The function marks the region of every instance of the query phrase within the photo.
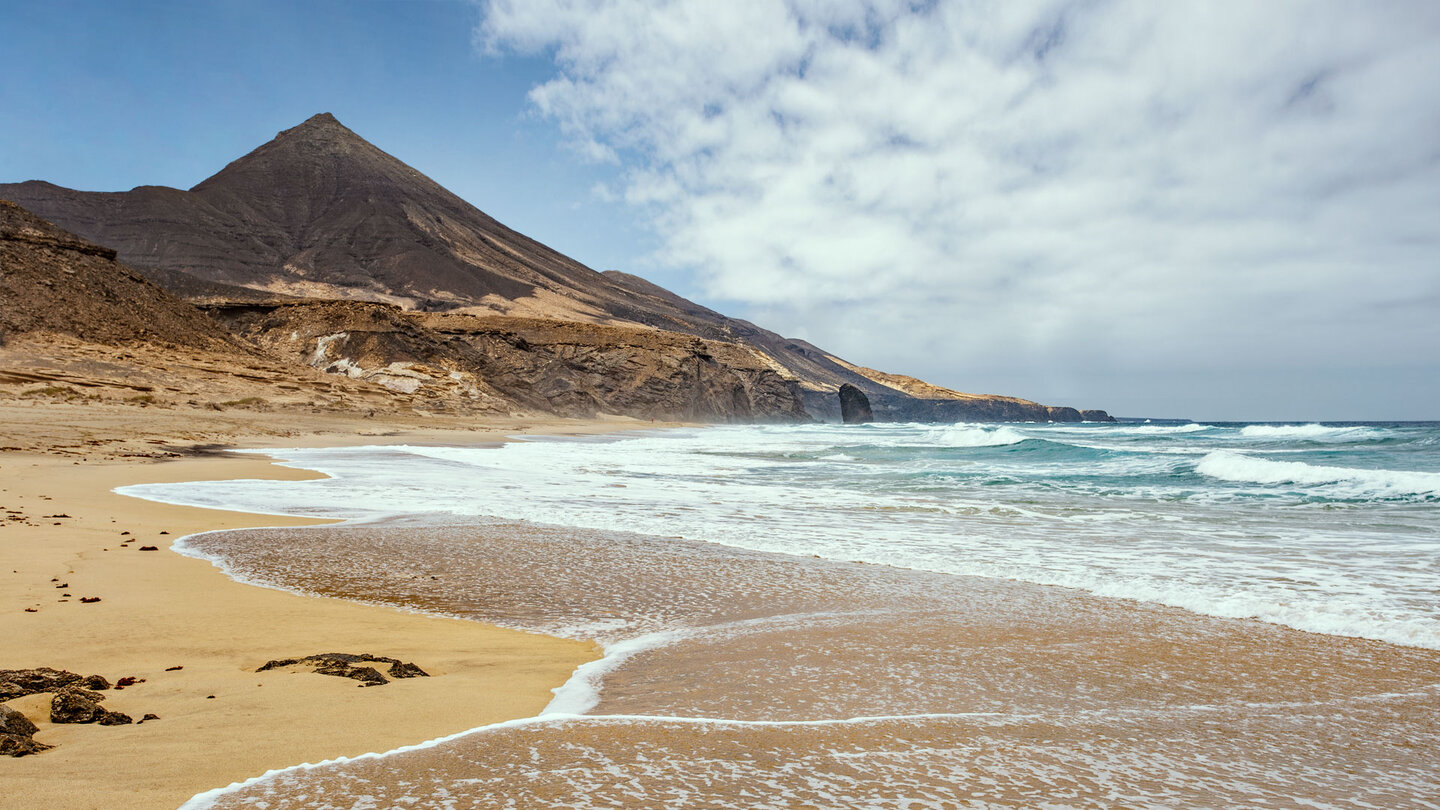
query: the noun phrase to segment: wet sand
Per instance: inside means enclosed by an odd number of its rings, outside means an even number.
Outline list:
[[[200,549],[221,556],[241,574],[331,596],[368,600],[606,642],[611,656],[568,685],[562,714],[478,732],[420,750],[320,768],[292,770],[216,798],[218,807],[338,807],[399,805],[421,807],[718,807],[1219,806],[1431,807],[1440,790],[1440,652],[1307,633],[1255,621],[1220,620],[1158,605],[1098,598],[1067,589],[756,553],[685,541],[491,521],[444,525],[397,521],[385,525],[226,533],[197,539]]]

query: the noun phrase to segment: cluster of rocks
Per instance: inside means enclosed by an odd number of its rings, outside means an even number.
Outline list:
[[[309,666],[318,674],[349,678],[359,681],[362,687],[389,684],[389,679],[373,666],[355,666],[359,664],[377,663],[390,665],[387,672],[391,678],[399,679],[429,676],[416,665],[393,658],[366,654],[324,653],[297,658],[271,660],[255,671],[260,672],[297,665]]]
[[[101,725],[126,725],[134,722],[130,715],[106,709],[101,705],[105,697],[101,692],[113,688],[108,680],[98,675],[82,676],[76,673],[44,667],[34,669],[0,670],[0,755],[19,756],[37,753],[53,747],[33,740],[38,728],[21,712],[2,703],[12,699],[40,693],[53,693],[50,708],[50,722],[55,724],[76,723],[95,723]],[[122,678],[120,684],[138,682],[133,678]],[[145,715],[145,720],[160,719],[154,715]]]

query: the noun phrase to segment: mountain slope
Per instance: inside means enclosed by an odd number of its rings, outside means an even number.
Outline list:
[[[866,391],[881,419],[1072,419],[1079,413],[1012,398],[962,395],[922,383],[897,387],[882,374],[840,361],[822,350],[701,306],[635,276],[617,272],[599,273],[505,226],[343,126],[329,114],[319,114],[277,136],[187,191],[157,187],[112,193],[78,192],[37,181],[0,185],[0,197],[12,199],[90,239],[115,247],[122,260],[153,272],[194,297],[219,302],[215,289],[177,283],[185,278],[304,298],[385,302],[410,310],[652,328],[747,347],[748,357],[792,385],[813,417],[837,417],[836,389],[847,382]]]
[[[242,354],[251,353],[216,323],[185,302],[114,261],[116,251],[93,244],[63,230],[12,203],[0,199],[0,337],[0,341],[33,334],[64,335],[99,344],[116,345],[143,340],[212,352]]]
[[[114,250],[93,244],[63,230],[8,201],[0,200],[0,399],[124,404],[134,406],[270,409],[273,405],[311,410],[401,409],[409,404],[394,401],[382,387],[337,378],[306,367],[278,362],[189,304],[116,261]]]

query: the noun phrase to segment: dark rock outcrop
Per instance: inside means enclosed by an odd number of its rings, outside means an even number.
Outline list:
[[[1112,423],[1117,420],[1104,410],[1087,409],[1079,411],[1083,421],[1092,422],[1107,422]]]
[[[0,734],[23,736],[33,736],[39,729],[23,713],[7,705],[0,704]]]
[[[100,675],[83,676],[72,672],[45,667],[31,669],[9,670],[0,670],[0,702],[23,696],[44,692],[55,692],[72,685],[78,685],[91,690],[102,691],[110,688],[110,683]]]
[[[24,756],[41,752],[53,747],[36,741],[32,737],[39,729],[26,716],[13,708],[0,703],[0,756]]]
[[[877,421],[946,423],[969,422],[1082,422],[1082,413],[1072,408],[1044,406],[1038,403],[1007,397],[937,398],[933,399],[907,396],[898,392],[876,394],[870,391],[868,396]],[[1093,415],[1099,415],[1084,421],[1114,421],[1103,411],[1088,411]],[[812,396],[806,393],[807,408],[813,412],[818,409]],[[822,397],[827,402],[834,402],[833,394]],[[838,418],[840,414],[832,414],[831,418]]]
[[[868,398],[862,390],[847,383],[840,386],[838,392],[842,421],[846,424],[868,423],[874,421],[874,415]]]
[[[269,661],[255,671],[262,672],[285,667],[301,665],[311,667],[315,673],[332,676],[350,678],[361,682],[361,686],[377,686],[386,684],[390,681],[374,667],[356,665],[368,663],[389,664],[388,674],[393,678],[401,679],[419,677],[429,677],[427,673],[413,663],[403,662],[398,659],[367,654],[326,653],[307,656],[302,658],[280,659]]]
[[[56,693],[51,702],[50,717],[52,723],[67,724],[97,723],[101,725],[118,725],[129,724],[133,722],[131,717],[122,713],[108,710],[101,706],[104,696],[92,691],[74,686],[68,686]]]

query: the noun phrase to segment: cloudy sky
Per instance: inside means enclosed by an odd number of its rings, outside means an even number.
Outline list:
[[[0,181],[40,177],[77,188],[116,189],[149,182],[189,187],[281,129],[323,109],[500,219],[596,267],[632,270],[713,306],[820,345],[850,360],[970,391],[1006,393],[1130,415],[1273,419],[1440,418],[1440,5],[1432,2],[927,2],[491,0],[487,2],[230,3],[32,4],[0,0],[8,68],[0,84]]]

